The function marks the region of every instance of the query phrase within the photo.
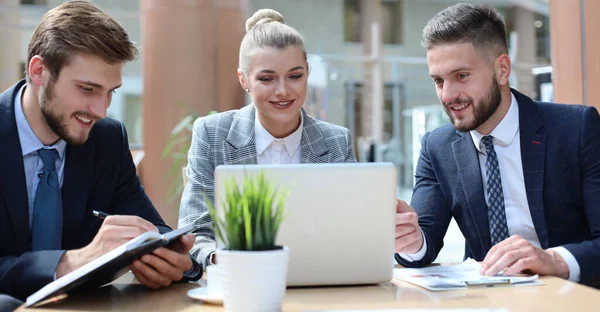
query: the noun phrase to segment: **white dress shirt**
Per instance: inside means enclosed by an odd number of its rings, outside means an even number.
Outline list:
[[[525,185],[522,162],[521,153],[518,104],[511,92],[511,106],[505,116],[490,134],[493,138],[494,149],[498,157],[498,163],[502,182],[505,210],[509,235],[518,235],[537,247],[541,247],[533,222],[529,208]],[[489,198],[487,191],[487,177],[485,169],[486,155],[485,147],[481,141],[484,135],[474,130],[470,133],[478,154],[484,193],[487,202]],[[580,267],[573,255],[563,247],[550,248],[554,250],[566,261],[570,271],[569,280],[577,282],[580,280]],[[424,257],[426,249],[425,243],[423,248],[415,254],[405,255],[399,254],[410,261],[418,261]]]
[[[255,115],[255,124],[254,128],[255,136],[255,141],[257,156],[257,164],[297,164],[301,163],[301,151],[300,147],[303,127],[303,115],[300,113],[301,122],[298,128],[291,134],[284,138],[278,139],[272,136],[263,126],[258,118],[257,112]],[[209,256],[209,261],[214,264],[213,252]]]
[[[257,157],[257,164],[299,164],[301,161],[301,151],[300,147],[302,134],[303,122],[303,115],[300,113],[301,122],[298,128],[291,134],[284,138],[279,139],[272,136],[263,126],[259,120],[257,114],[255,114],[255,125],[254,129],[255,133],[255,138]]]

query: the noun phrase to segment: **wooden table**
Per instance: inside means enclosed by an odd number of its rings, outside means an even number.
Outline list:
[[[341,309],[436,308],[508,308],[511,312],[524,311],[600,311],[600,291],[595,289],[553,277],[541,277],[545,285],[526,287],[499,287],[461,291],[431,292],[403,282],[394,280],[390,282],[369,286],[302,288],[292,288],[287,290],[282,311],[295,311]],[[62,302],[34,309],[20,308],[16,311],[159,311],[223,311],[223,307],[206,304],[189,298],[185,293],[190,289],[201,286],[205,286],[207,282],[175,284],[168,288],[160,290],[150,290],[138,284],[130,273],[108,286],[93,293],[68,298]]]

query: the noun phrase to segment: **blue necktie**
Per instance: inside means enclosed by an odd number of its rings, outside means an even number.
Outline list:
[[[502,186],[501,177],[496,153],[494,149],[493,141],[493,137],[489,135],[482,138],[482,142],[485,146],[487,156],[485,165],[485,169],[487,177],[488,208],[488,212],[490,231],[491,245],[493,246],[509,237]]]
[[[63,218],[61,192],[57,173],[55,167],[55,161],[57,154],[56,149],[40,149],[38,152],[44,166],[44,170],[39,181],[34,201],[34,206],[32,228],[32,251],[47,250],[57,250],[61,249],[62,229]]]

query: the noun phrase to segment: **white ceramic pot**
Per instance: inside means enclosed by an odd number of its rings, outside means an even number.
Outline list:
[[[281,311],[282,302],[286,291],[286,284],[289,250],[285,245],[282,249],[266,251],[245,251],[217,250],[217,257],[220,270],[221,283],[225,310],[232,312],[258,312]]]

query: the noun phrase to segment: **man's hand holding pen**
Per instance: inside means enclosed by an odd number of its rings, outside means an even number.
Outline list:
[[[101,212],[94,211],[94,215],[103,220],[101,227],[91,243],[81,249],[67,251],[60,260],[56,270],[56,277],[58,278],[103,255],[109,251],[148,231],[158,232],[157,228],[151,223],[137,216],[111,215]],[[189,234],[181,237],[180,242],[176,249],[158,248],[150,254],[145,255],[139,260],[135,260],[130,266],[133,273],[140,282],[148,287],[153,288],[165,287],[182,278],[184,273],[192,268],[192,263],[189,253],[195,239],[193,235]]]

